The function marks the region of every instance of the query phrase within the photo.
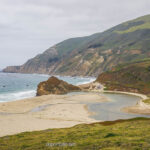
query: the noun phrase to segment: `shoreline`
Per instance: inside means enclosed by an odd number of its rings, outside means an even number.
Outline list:
[[[0,70],[0,73],[4,73],[8,74],[6,73],[11,74],[23,74],[27,75],[25,74],[32,75],[44,75],[49,76],[54,76],[67,77],[77,77],[90,78],[96,78],[96,76],[87,76],[79,75],[75,76],[65,75],[51,74],[51,75],[50,74],[42,73],[29,73],[15,72],[5,72],[2,70],[4,69]]]
[[[144,100],[148,99],[148,96],[143,94],[137,93],[128,92],[118,91],[104,91],[103,89],[103,93],[111,93],[120,94],[124,94],[136,96],[141,98],[142,99],[138,101],[136,105],[122,108],[120,111],[121,111],[132,114],[137,114],[146,115],[150,115],[150,105],[143,102]]]
[[[105,93],[126,94],[141,97],[141,100],[137,103],[139,110],[141,106],[142,101],[148,98],[147,96],[143,94],[126,92],[120,91],[104,91],[104,86],[101,84],[92,82],[85,85],[91,88],[85,90],[86,94],[78,93],[80,94],[62,95],[47,95],[36,97],[29,98],[18,100],[0,103],[0,137],[8,135],[16,134],[21,132],[34,131],[42,130],[52,128],[66,128],[71,127],[78,124],[83,124],[81,123],[87,124],[96,122],[100,122],[102,120],[96,120],[90,117],[96,113],[89,111],[87,105],[83,102],[101,102],[110,101],[109,99],[99,94],[100,93]],[[141,113],[137,110],[137,106],[131,106],[120,110],[129,113],[144,114],[146,113]],[[136,107],[136,111],[132,110]],[[83,84],[79,86],[85,86]],[[100,86],[102,88],[97,88]]]
[[[105,93],[110,93],[123,94],[131,95],[139,97],[143,98],[141,99],[144,100],[148,98],[148,96],[143,94],[137,93],[128,92],[118,91],[102,91]]]
[[[94,83],[84,84],[86,85],[81,85],[81,87],[84,87],[86,89],[88,86],[89,90],[88,88],[87,91],[90,91],[102,93],[109,93],[120,94],[124,94],[136,96],[141,98],[137,103],[136,105],[122,108],[120,111],[127,112],[125,113],[135,114],[150,115],[150,105],[143,102],[145,100],[149,98],[148,96],[143,94],[130,92],[118,91],[104,90],[105,86],[102,84],[98,82],[92,82]],[[97,87],[101,87],[100,89]]]
[[[22,84],[22,81],[18,80],[15,80],[17,86],[13,86],[12,82],[8,83],[8,85],[4,85],[6,84],[2,82],[2,86],[0,88],[2,90],[0,96],[0,103],[5,102],[14,101],[29,98],[35,97],[36,96],[37,86],[39,83],[43,81],[48,79],[48,78],[53,75],[40,74],[31,74],[25,73],[27,74],[21,73],[9,73],[12,76],[6,76],[8,73],[5,73],[1,72],[5,75],[2,76],[2,80],[5,76],[11,78],[12,77],[13,79],[22,76],[21,77],[23,81],[25,79],[25,83],[23,82],[23,86],[19,86],[22,88],[17,88],[19,87],[18,85]],[[74,76],[76,77],[70,76],[63,76],[57,75],[57,77],[71,84],[77,85],[82,84],[93,82],[95,79],[95,77],[89,76]],[[34,75],[35,75],[36,80],[35,81],[31,81],[34,80]],[[28,80],[29,75],[31,78]],[[21,75],[26,75],[24,76]],[[13,89],[15,90],[12,90]]]

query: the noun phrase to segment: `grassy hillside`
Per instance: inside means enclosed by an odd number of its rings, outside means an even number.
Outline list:
[[[150,59],[142,59],[144,60],[137,61],[130,63],[123,64],[113,68],[111,71],[108,71],[99,75],[99,76],[97,79],[97,81],[102,83],[110,90],[117,90],[126,91],[143,93],[149,95],[150,95]]]
[[[11,136],[6,136],[2,138],[0,138],[0,149],[3,150],[35,150],[39,149],[46,150],[50,149],[51,150],[61,150],[59,149],[68,150],[104,150],[140,150],[149,150],[150,146],[150,133],[149,135],[150,129],[150,120],[148,119],[137,118],[137,119],[126,120],[109,122],[97,123],[92,124],[88,125],[82,124],[84,125],[78,125],[74,127],[65,129],[51,129],[42,131],[32,132],[27,132]]]
[[[137,30],[146,29],[150,29],[150,19],[148,14],[147,16],[145,16],[135,19],[134,22],[131,21],[124,23],[124,30],[120,31],[115,31],[118,33],[122,33],[120,34],[131,32],[133,32]]]
[[[57,74],[62,75],[81,75],[96,76],[100,73],[108,70],[115,66],[119,63],[124,63],[139,59],[149,58],[150,56],[150,14],[121,24],[114,27],[104,32],[91,35],[91,36],[82,37],[69,39],[55,45],[47,50],[42,54],[38,55],[34,58],[28,61],[22,66],[8,67],[2,71],[9,72],[37,73]]]

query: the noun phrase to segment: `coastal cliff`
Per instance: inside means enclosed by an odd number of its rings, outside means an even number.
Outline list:
[[[97,76],[101,73],[111,69],[115,66],[120,63],[124,63],[139,59],[148,58],[150,57],[150,15],[148,15],[121,24],[114,27],[106,31],[101,33],[97,33],[90,36],[74,38],[66,40],[51,47],[44,52],[29,60],[24,64],[20,66],[7,67],[2,71],[5,72],[30,73],[38,73],[56,75],[69,75],[73,76],[77,75],[88,76]]]
[[[81,89],[77,86],[71,85],[73,84],[68,84],[68,83],[53,76],[51,77],[46,81],[39,83],[37,90],[37,96],[52,94],[65,94],[69,92],[80,91]]]
[[[150,95],[150,59],[145,59],[136,62],[119,65],[111,70],[106,72],[99,75],[96,81],[101,83],[105,85],[107,90],[124,91],[138,93],[142,93],[148,95]]]

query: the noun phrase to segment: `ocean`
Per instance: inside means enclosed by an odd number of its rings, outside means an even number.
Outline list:
[[[35,74],[28,74],[10,73],[2,73],[1,71],[0,76],[0,102],[5,102],[22,99],[27,98],[34,97],[36,94],[37,85],[42,81],[43,81],[47,80],[50,76],[51,75]],[[57,76],[58,78],[67,82],[71,84],[76,85],[83,84],[91,82],[95,80],[95,78],[91,77],[79,77],[61,76]]]

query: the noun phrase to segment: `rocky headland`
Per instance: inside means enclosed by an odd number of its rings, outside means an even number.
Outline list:
[[[33,58],[29,60],[21,66],[16,66],[8,67],[3,70],[4,72],[31,73],[37,73],[55,75],[60,75],[64,76],[68,75],[77,76],[97,76],[101,73],[111,69],[115,66],[120,63],[132,62],[134,60],[146,58],[150,57],[150,15],[147,15],[121,24],[114,27],[101,33],[97,33],[90,36],[74,38],[69,39],[55,45],[46,50],[44,53],[40,54]]]
[[[81,88],[77,86],[70,84],[68,84],[68,83],[53,76],[51,77],[46,81],[39,83],[37,90],[37,96],[52,94],[65,94],[69,92],[81,91]]]

